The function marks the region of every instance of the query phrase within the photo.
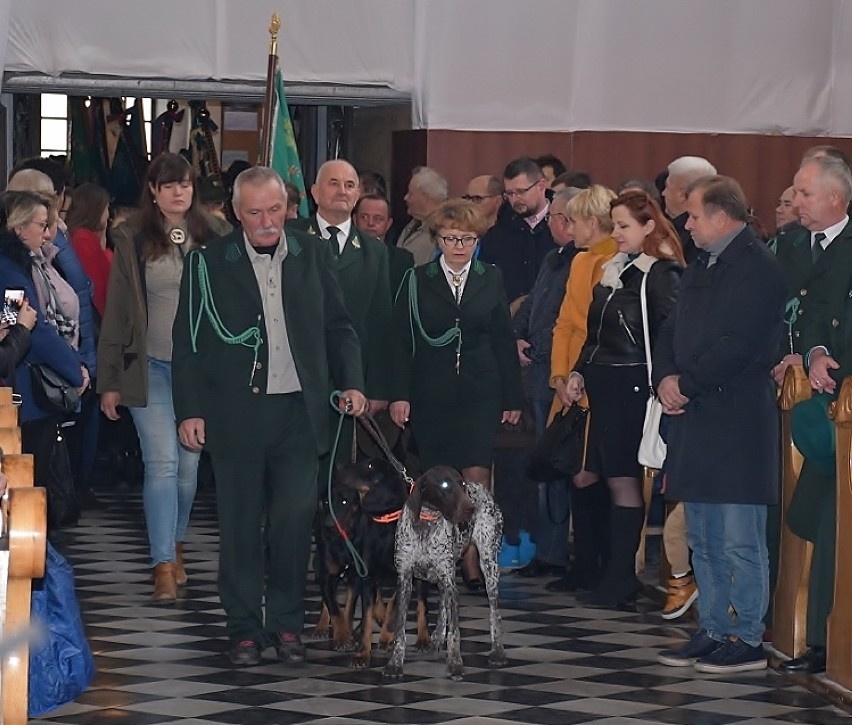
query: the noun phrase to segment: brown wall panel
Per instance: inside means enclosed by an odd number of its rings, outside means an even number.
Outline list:
[[[404,168],[426,163],[447,176],[452,194],[462,194],[468,180],[480,173],[499,173],[508,161],[517,156],[553,153],[562,159],[568,167],[588,171],[595,180],[611,186],[628,177],[654,178],[674,158],[684,155],[705,156],[723,173],[739,179],[755,211],[770,230],[774,227],[774,210],[779,193],[790,184],[803,152],[812,145],[830,143],[838,146],[852,157],[852,139],[836,139],[769,135],[689,134],[638,132],[485,132],[433,130],[409,132],[419,136],[416,148],[406,149],[405,162],[397,153],[399,144],[394,143],[394,180],[402,179],[402,195],[407,179]]]

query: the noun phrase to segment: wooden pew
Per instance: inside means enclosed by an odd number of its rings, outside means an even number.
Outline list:
[[[3,637],[11,636],[29,629],[32,579],[44,576],[46,544],[46,491],[42,488],[34,488],[33,456],[20,453],[20,430],[17,426],[17,411],[12,404],[10,388],[0,388],[0,422],[5,426],[0,429],[0,443],[3,451],[2,464],[8,479],[8,501],[3,502],[0,514],[3,518],[4,531],[8,532],[8,557],[3,556],[7,566],[2,575],[5,579],[6,600],[2,620]],[[29,648],[25,641],[4,653],[0,665],[0,708],[3,725],[24,725],[28,722],[27,711]],[[14,426],[4,425],[11,422]]]
[[[836,553],[834,601],[827,625],[827,678],[848,690],[852,690],[852,378],[845,378],[837,400],[833,405],[832,415],[836,428],[837,479]]]
[[[790,412],[795,404],[811,397],[811,388],[806,374],[802,366],[792,366],[787,369],[779,400],[781,412],[781,447],[782,459],[781,534],[778,577],[773,602],[773,643],[776,649],[791,658],[800,656],[807,648],[806,635],[808,588],[813,550],[813,544],[793,534],[786,524],[786,515],[803,462],[803,457],[793,443],[791,432]]]

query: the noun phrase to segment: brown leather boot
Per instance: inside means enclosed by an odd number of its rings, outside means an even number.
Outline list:
[[[177,597],[177,586],[175,576],[175,564],[171,562],[164,562],[157,565],[154,570],[154,592],[152,598],[153,602],[162,602],[162,603],[175,601]]]
[[[184,566],[183,549],[183,542],[177,542],[175,546],[176,557],[175,564],[175,578],[177,586],[185,586],[188,580],[188,576]]]

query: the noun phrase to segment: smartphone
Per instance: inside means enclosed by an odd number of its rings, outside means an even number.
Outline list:
[[[4,293],[4,301],[2,313],[1,322],[12,324],[16,324],[17,320],[18,314],[23,304],[25,292],[23,288],[7,288]]]

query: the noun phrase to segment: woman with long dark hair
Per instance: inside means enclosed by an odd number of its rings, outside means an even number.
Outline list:
[[[679,239],[658,205],[644,191],[627,191],[611,201],[612,235],[618,248],[616,255],[604,264],[601,280],[595,287],[588,315],[586,341],[566,384],[569,399],[579,400],[585,391],[588,395],[590,410],[586,468],[607,481],[612,499],[610,557],[603,578],[587,598],[589,603],[604,606],[616,606],[636,596],[635,557],[644,521],[642,490],[642,469],[637,459],[648,395],[648,376],[640,289],[645,278],[650,348],[662,324],[675,305],[684,259]]]
[[[182,156],[162,153],[150,165],[138,212],[114,230],[115,250],[98,351],[98,391],[101,395],[101,409],[110,420],[119,418],[118,405],[128,406],[139,436],[144,468],[143,498],[153,571],[155,601],[168,602],[177,599],[177,587],[188,581],[183,562],[183,544],[196,491],[199,454],[179,446],[173,406],[171,374],[172,326],[177,308],[184,259],[188,251],[226,233],[230,226],[201,210],[197,192],[197,176],[191,165]]]

